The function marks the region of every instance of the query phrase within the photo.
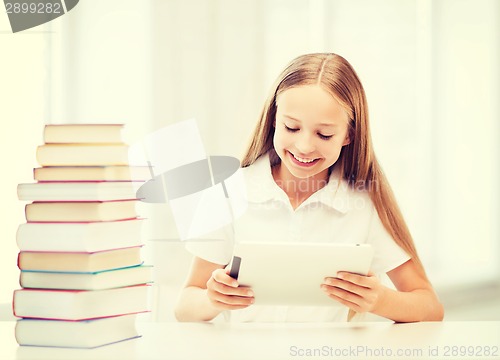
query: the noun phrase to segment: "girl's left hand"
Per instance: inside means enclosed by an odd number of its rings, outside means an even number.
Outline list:
[[[373,312],[379,303],[382,296],[383,288],[378,278],[370,271],[366,276],[345,272],[339,272],[336,277],[327,277],[321,287],[329,297],[345,305],[351,309],[359,313],[369,312]]]

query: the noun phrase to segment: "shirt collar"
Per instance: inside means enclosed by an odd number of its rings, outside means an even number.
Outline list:
[[[349,195],[350,189],[347,182],[342,178],[340,169],[335,167],[334,168],[330,175],[328,184],[316,192],[307,199],[305,203],[319,202],[334,209],[343,214],[347,213],[350,209],[351,201]]]
[[[288,198],[281,188],[276,184],[272,176],[271,167],[268,154],[264,154],[250,166],[245,169],[245,180],[247,184],[247,199],[249,202],[262,203],[269,201],[276,200],[288,202]],[[317,202],[321,203],[334,209],[341,213],[346,213],[350,210],[349,191],[351,191],[346,181],[342,179],[340,169],[334,168],[330,175],[328,184],[309,197],[302,205],[311,204]]]
[[[247,187],[247,199],[251,202],[262,203],[273,200],[288,200],[283,192],[275,182],[272,176],[271,167],[268,154],[266,153],[259,158],[250,166],[244,169],[245,171],[245,179]]]

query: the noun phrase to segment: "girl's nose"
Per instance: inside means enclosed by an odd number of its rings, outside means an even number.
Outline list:
[[[295,145],[296,149],[302,153],[300,154],[306,155],[313,152],[315,148],[313,139],[312,139],[311,135],[302,133],[297,139]]]

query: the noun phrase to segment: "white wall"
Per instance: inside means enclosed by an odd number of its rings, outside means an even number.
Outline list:
[[[498,3],[494,1],[463,1],[337,0],[339,1],[207,2],[160,2],[154,3],[156,44],[163,44],[154,48],[155,74],[163,74],[164,83],[156,84],[155,95],[166,99],[155,103],[155,124],[167,123],[158,114],[177,114],[180,120],[194,114],[199,118],[209,151],[237,154],[254,123],[270,84],[285,64],[298,54],[316,51],[332,51],[343,55],[354,65],[364,84],[368,97],[374,142],[378,156],[393,186],[430,276],[439,288],[498,279],[498,229],[495,221],[500,197],[494,185],[498,180],[498,106],[492,99],[499,99],[498,48]],[[471,138],[473,133],[481,133],[480,137]],[[482,179],[478,185],[478,171]]]
[[[0,187],[0,196],[2,203],[0,210],[0,283],[0,303],[11,302],[13,290],[18,287],[18,270],[16,264],[18,250],[15,241],[15,236],[18,224],[24,222],[24,205],[17,200],[16,188],[18,183],[32,181],[32,169],[36,165],[35,156],[35,146],[41,143],[41,125],[44,120],[44,114],[47,110],[45,101],[47,69],[43,60],[47,54],[44,38],[47,34],[39,32],[21,35],[14,35],[8,32],[11,28],[3,17],[4,11],[0,16],[0,48],[2,52],[0,59],[0,123],[2,128],[0,132],[0,162],[1,166]]]
[[[434,88],[435,100],[434,107],[435,159],[434,168],[436,219],[437,224],[434,236],[437,254],[448,254],[440,258],[435,270],[443,274],[443,280],[452,279],[459,282],[475,282],[478,277],[499,279],[499,198],[498,186],[499,180],[499,104],[500,56],[499,37],[500,3],[496,1],[478,1],[471,12],[470,3],[465,1],[436,3],[436,16],[441,20],[436,25],[435,47]]]

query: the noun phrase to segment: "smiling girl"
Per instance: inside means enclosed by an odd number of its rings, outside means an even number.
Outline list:
[[[252,289],[238,286],[238,282],[229,276],[226,267],[231,257],[233,242],[226,240],[211,243],[189,242],[188,249],[195,255],[186,284],[181,293],[175,312],[177,319],[181,321],[211,320],[221,313],[234,320],[245,321],[346,321],[356,314],[371,313],[399,322],[442,320],[444,311],[426,275],[410,234],[388,183],[374,154],[369,128],[367,104],[362,84],[350,64],[339,55],[328,53],[303,55],[293,60],[279,76],[273,87],[242,163],[247,189],[248,208],[246,214],[234,223],[234,241],[282,241],[372,243],[375,253],[370,273],[366,276],[349,273],[333,274],[325,279],[321,287],[332,302],[346,306],[318,307],[259,307],[255,305]],[[393,287],[386,286],[381,279],[386,276],[393,282]]]

